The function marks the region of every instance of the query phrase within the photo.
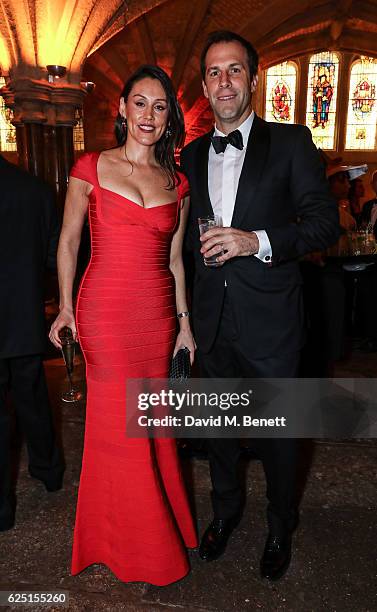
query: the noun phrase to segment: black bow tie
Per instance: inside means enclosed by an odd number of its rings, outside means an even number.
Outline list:
[[[237,130],[231,132],[226,136],[212,136],[211,139],[212,144],[217,155],[224,152],[228,144],[229,144],[240,150],[244,149],[243,148],[243,140],[241,132]]]

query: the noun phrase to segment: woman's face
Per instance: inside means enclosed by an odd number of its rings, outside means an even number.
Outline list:
[[[126,101],[121,97],[119,111],[122,116],[126,118],[128,131],[127,138],[131,138],[144,145],[149,146],[154,145],[163,135],[167,126],[169,112],[167,98],[166,94],[159,80],[147,77],[134,84]]]

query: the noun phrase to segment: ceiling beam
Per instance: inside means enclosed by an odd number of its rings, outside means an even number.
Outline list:
[[[119,51],[119,47],[109,44],[110,45],[105,45],[97,52],[93,60],[97,65],[98,58],[102,58],[101,59],[103,63],[103,68],[106,69],[106,65],[108,66],[107,70],[110,70],[114,75],[117,85],[123,86],[126,74],[127,62],[124,61],[122,55]]]
[[[344,28],[339,38],[335,41],[333,40],[329,29],[297,37],[283,41],[279,44],[273,45],[262,50],[261,57],[261,68],[265,69],[280,62],[288,60],[303,55],[319,52],[323,50],[328,50],[351,51],[363,54],[377,55],[377,38],[375,34],[370,32],[363,32],[362,37],[360,31]]]
[[[254,41],[256,47],[260,53],[263,48],[273,44],[279,39],[304,28],[309,28],[317,24],[334,19],[336,15],[336,8],[332,2],[328,2],[328,3],[315,7],[309,11],[297,13],[265,34],[265,35]],[[243,30],[242,33],[248,34],[253,32],[253,24],[249,23]]]
[[[192,3],[191,13],[187,21],[186,27],[180,44],[179,51],[176,55],[174,66],[172,72],[172,80],[174,86],[177,92],[178,90],[183,78],[184,71],[188,62],[192,55],[193,45],[207,15],[212,0],[194,0]]]
[[[93,61],[89,60],[87,63],[88,68],[94,68],[108,78],[114,85],[114,87],[121,89],[123,88],[123,80],[117,72],[116,68],[113,64],[108,62],[106,58],[102,54],[102,50],[97,53],[93,59]]]
[[[207,99],[203,96],[198,97],[196,101],[192,107],[189,111],[185,113],[185,122],[186,132],[190,131],[192,127],[196,125],[200,118],[203,113],[207,112],[209,108],[209,104]]]
[[[170,0],[124,0],[127,7],[126,12],[121,13],[112,20],[109,26],[97,40],[89,53],[92,54],[112,38],[118,34],[127,26],[128,26],[136,20],[140,18],[140,16],[157,8]]]
[[[355,53],[365,55],[369,55],[377,57],[377,37],[375,33],[371,32],[363,32],[361,36],[361,30],[344,29],[342,36],[339,42],[339,49],[346,51],[352,51]],[[355,40],[358,40],[357,45],[355,45]]]
[[[202,86],[202,81],[200,73],[197,73],[189,82],[185,83],[182,94],[182,98],[180,101],[182,105],[185,109],[189,109],[188,112],[190,112],[192,107],[196,102],[199,96],[203,93]]]
[[[372,2],[367,0],[358,0],[354,2],[350,8],[350,16],[356,18],[375,23],[377,22],[377,11],[376,2]]]
[[[101,70],[101,68],[92,64],[87,64],[84,69],[85,79],[92,80],[96,85],[95,94],[107,99],[111,105],[118,105],[121,90],[111,77],[108,72],[106,73]]]
[[[285,40],[280,43],[267,47],[261,51],[260,66],[263,70],[275,64],[292,59],[299,56],[330,49],[332,40],[329,34],[329,29],[319,31]]]
[[[157,63],[155,50],[146,14],[145,14],[130,25],[130,30],[133,41],[135,42],[138,53],[138,55],[145,60],[139,63],[155,64]]]

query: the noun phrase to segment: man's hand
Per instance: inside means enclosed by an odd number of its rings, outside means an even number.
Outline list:
[[[257,235],[253,232],[249,232],[229,227],[216,227],[205,232],[200,238],[202,245],[201,252],[205,258],[210,257],[219,253],[223,250],[224,254],[218,256],[216,261],[222,264],[226,261],[234,257],[241,256],[251,256],[258,252],[259,248],[259,241]]]

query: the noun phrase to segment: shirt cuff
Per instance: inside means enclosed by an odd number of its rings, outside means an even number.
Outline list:
[[[254,232],[258,238],[259,244],[259,249],[257,253],[255,253],[255,257],[256,257],[265,263],[271,263],[272,259],[272,250],[271,245],[269,239],[265,230],[258,230]]]

